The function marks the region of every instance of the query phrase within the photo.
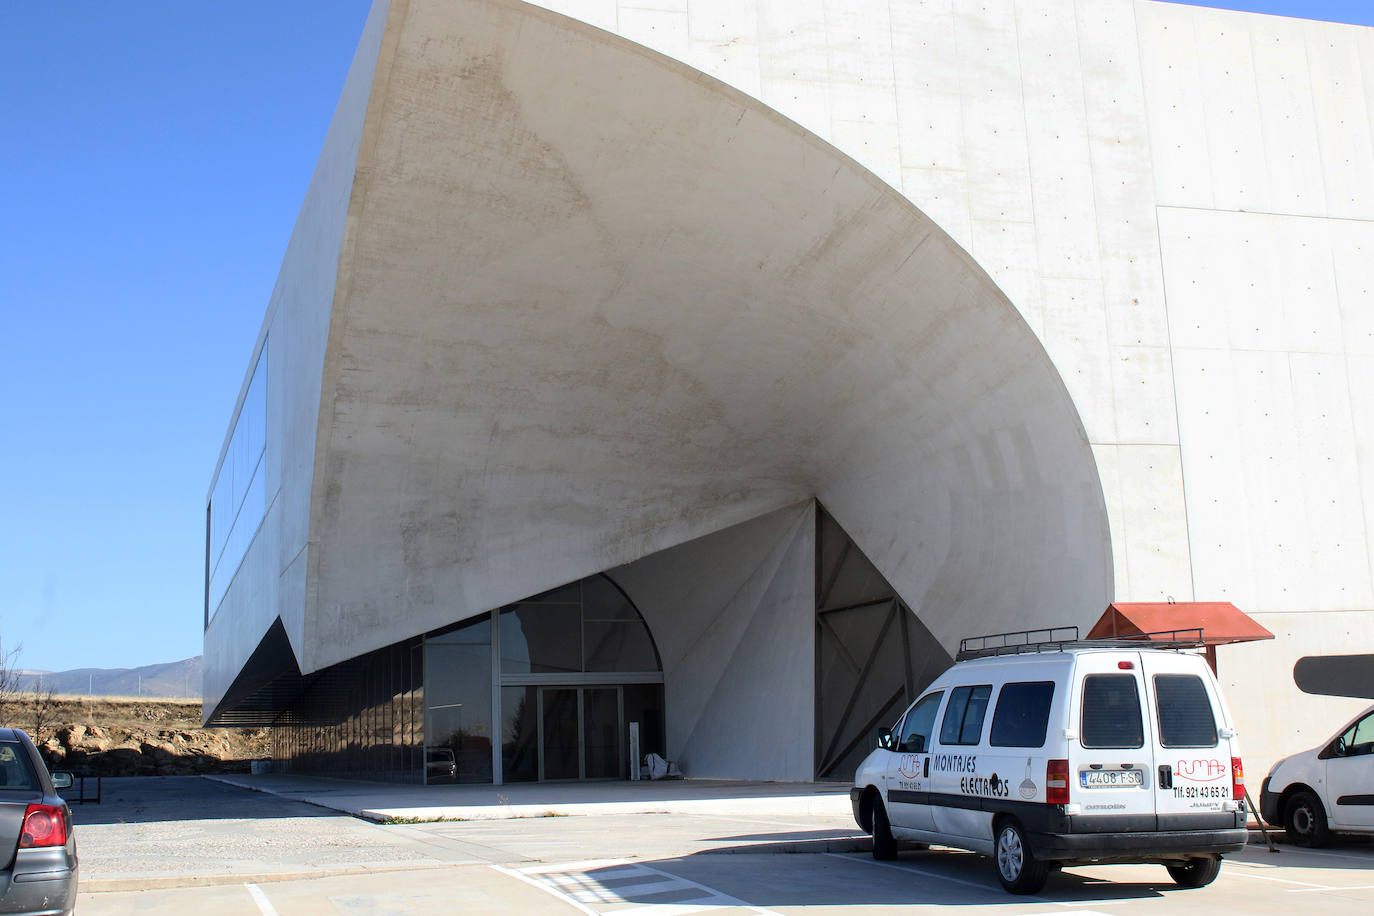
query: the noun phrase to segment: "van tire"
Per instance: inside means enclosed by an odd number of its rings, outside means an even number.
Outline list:
[[[1331,838],[1326,815],[1320,800],[1313,792],[1304,790],[1296,793],[1289,799],[1284,810],[1284,826],[1290,841],[1299,846],[1310,847],[1324,847]]]
[[[1041,890],[1048,880],[1049,866],[1035,857],[1028,844],[1024,831],[1016,819],[1009,817],[997,823],[995,836],[993,862],[999,879],[1004,889],[1013,894],[1033,894]]]
[[[890,825],[883,803],[880,799],[874,799],[871,815],[873,843],[872,854],[874,859],[882,861],[893,860],[897,858],[897,843],[891,831]]]
[[[1165,865],[1170,876],[1178,886],[1186,888],[1195,888],[1205,886],[1213,882],[1219,874],[1221,863],[1220,856],[1212,856],[1189,859],[1186,863],[1179,865]]]

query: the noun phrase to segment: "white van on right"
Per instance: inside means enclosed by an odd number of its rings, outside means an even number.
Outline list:
[[[1283,758],[1272,767],[1262,784],[1260,804],[1261,814],[1265,821],[1285,829],[1291,841],[1300,846],[1323,846],[1334,833],[1374,835],[1374,707],[1370,707],[1318,747]]]

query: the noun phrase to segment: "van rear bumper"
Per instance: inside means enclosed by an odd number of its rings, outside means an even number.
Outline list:
[[[1035,856],[1046,861],[1084,861],[1151,862],[1205,855],[1217,855],[1238,852],[1247,844],[1248,832],[1243,828],[1238,829],[1112,833],[1084,833],[1068,834],[1027,832],[1027,839]]]

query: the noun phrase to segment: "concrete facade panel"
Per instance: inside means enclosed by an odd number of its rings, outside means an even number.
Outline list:
[[[1126,542],[1124,548],[1133,601],[1195,600],[1187,516],[1184,509],[1184,482],[1179,450],[1176,446],[1122,444],[1115,446],[1118,472],[1123,483],[1121,503]]]
[[[1248,19],[1263,130],[1269,193],[1266,209],[1272,212],[1314,215],[1325,215],[1329,213],[1306,40],[1302,23],[1275,17],[1258,16]]]
[[[1207,122],[1198,61],[1198,40],[1192,19],[1180,5],[1139,0],[1134,4],[1139,40],[1141,69],[1157,200],[1160,206],[1189,207],[1210,207],[1214,204]]]
[[[814,606],[815,503],[807,502],[656,554],[608,573],[637,604],[657,642],[664,667],[668,753],[689,776],[809,781],[814,774],[812,745],[795,737],[812,733],[814,718]]]
[[[1304,23],[1307,60],[1311,70],[1311,85],[1323,175],[1335,179],[1325,182],[1327,216],[1368,220],[1374,211],[1374,135],[1368,114],[1369,102],[1360,76],[1369,65],[1360,60],[1362,30],[1329,23]]]

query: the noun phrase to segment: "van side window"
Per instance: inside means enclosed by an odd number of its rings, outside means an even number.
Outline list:
[[[1153,678],[1158,712],[1161,745],[1165,747],[1214,747],[1219,739],[1210,699],[1201,678],[1195,675],[1157,675]]]
[[[1051,681],[1006,683],[999,691],[989,740],[992,746],[1038,748],[1044,746],[1055,684]]]
[[[953,688],[942,722],[940,740],[944,745],[975,745],[979,743],[986,710],[991,692],[991,684],[971,687]]]
[[[904,723],[898,750],[904,753],[926,753],[930,751],[935,717],[944,691],[939,691],[922,698],[909,712]]]
[[[1143,746],[1143,724],[1136,678],[1128,674],[1089,675],[1084,679],[1081,730],[1081,745],[1091,748],[1137,748]]]

